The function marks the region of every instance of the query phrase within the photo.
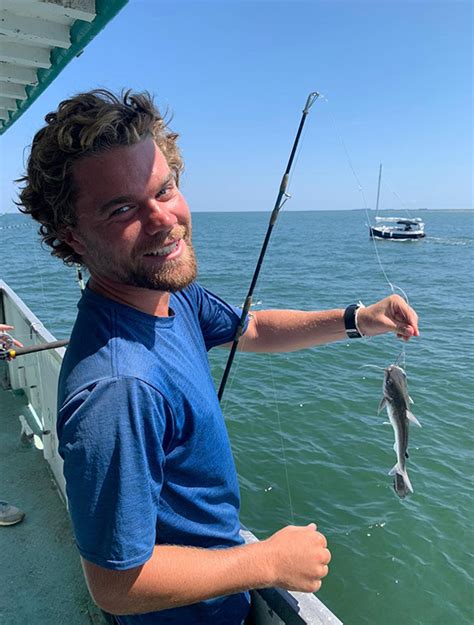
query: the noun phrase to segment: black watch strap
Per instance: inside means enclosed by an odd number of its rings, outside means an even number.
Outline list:
[[[356,304],[351,304],[345,309],[344,314],[344,323],[347,337],[351,339],[356,338],[362,338],[363,335],[358,330],[356,323],[356,313],[359,308],[363,306],[360,302]]]

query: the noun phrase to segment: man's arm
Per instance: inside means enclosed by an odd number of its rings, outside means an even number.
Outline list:
[[[310,592],[320,590],[322,578],[328,574],[328,566],[331,556],[324,536],[316,531],[316,524],[312,523],[305,527],[288,526],[262,542],[226,549],[205,549],[167,545],[156,545],[152,556],[144,565],[123,571],[109,570],[82,559],[84,570],[90,592],[98,606],[112,614],[137,614],[177,607],[220,596],[257,588],[277,586],[291,590]]]
[[[293,351],[332,342],[346,338],[344,322],[344,308],[325,311],[267,310],[253,312],[246,331],[239,343],[239,350],[251,352],[282,352]],[[418,318],[414,310],[399,295],[392,295],[374,304],[357,310],[357,325],[362,334],[370,336],[393,332],[399,337],[408,340],[413,336],[419,336]]]

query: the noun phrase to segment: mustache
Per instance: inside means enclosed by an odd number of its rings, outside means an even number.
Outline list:
[[[157,248],[162,247],[168,242],[175,241],[182,239],[187,243],[190,244],[191,238],[191,233],[190,228],[180,225],[175,225],[172,230],[164,235],[156,236],[153,241],[148,243],[146,248],[140,249],[140,254],[144,254],[153,253]]]

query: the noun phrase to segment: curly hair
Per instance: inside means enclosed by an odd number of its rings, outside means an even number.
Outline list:
[[[52,248],[51,254],[61,258],[65,264],[82,263],[81,257],[62,239],[66,227],[74,227],[77,223],[74,205],[78,192],[73,175],[73,166],[79,159],[107,151],[116,146],[133,145],[149,136],[153,137],[164,155],[178,185],[183,163],[177,143],[178,134],[172,132],[154,104],[150,94],[125,91],[119,96],[105,89],[98,89],[77,95],[60,103],[57,112],[51,112],[45,116],[46,125],[37,132],[33,140],[25,175],[16,181],[24,185],[20,191],[17,204],[21,212],[30,215],[41,224],[39,230],[44,243]]]

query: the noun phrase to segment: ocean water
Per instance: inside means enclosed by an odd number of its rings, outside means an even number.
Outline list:
[[[415,494],[401,501],[394,493],[388,472],[395,463],[392,428],[384,424],[385,414],[376,415],[383,380],[383,371],[366,365],[388,366],[399,357],[403,344],[393,336],[342,342],[296,353],[272,355],[238,354],[224,397],[223,404],[240,478],[242,497],[242,521],[262,539],[288,523],[305,524],[314,521],[327,538],[333,556],[329,574],[318,596],[348,625],[469,625],[474,622],[473,587],[473,404],[474,212],[423,211],[427,238],[416,242],[376,242],[380,260],[390,282],[404,290],[420,317],[421,337],[406,344],[405,363],[414,412],[424,427],[411,428],[408,467]],[[364,211],[281,212],[254,297],[255,308],[323,309],[344,306],[360,299],[368,304],[391,293],[367,232]],[[34,225],[22,215],[0,215],[0,278],[4,279],[58,338],[66,338],[74,321],[79,293],[73,272],[40,248]],[[200,265],[200,282],[235,305],[243,302],[268,222],[268,213],[199,213],[194,215],[194,239]],[[215,349],[209,358],[217,384],[225,364],[225,353]]]

